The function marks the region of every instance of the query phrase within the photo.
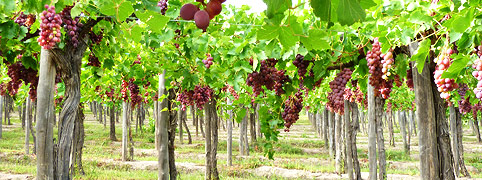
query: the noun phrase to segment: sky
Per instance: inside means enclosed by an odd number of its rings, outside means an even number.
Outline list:
[[[233,5],[237,7],[238,8],[242,6],[243,5],[249,5],[251,8],[251,10],[247,12],[250,13],[259,13],[265,10],[266,10],[267,7],[265,3],[261,0],[227,0],[225,3],[228,5]]]

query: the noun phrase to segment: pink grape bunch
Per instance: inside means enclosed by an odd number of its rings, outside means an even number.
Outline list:
[[[344,95],[347,82],[351,79],[352,71],[351,69],[345,68],[340,72],[336,75],[335,79],[329,83],[331,91],[328,95],[328,102],[327,104],[330,109],[334,112],[342,114],[344,113]]]
[[[166,12],[168,7],[168,3],[167,5],[168,0],[160,0],[157,5],[161,10],[162,15],[165,15]]]
[[[476,50],[477,50],[477,55],[479,56],[471,67],[475,69],[476,70],[472,72],[472,74],[478,81],[477,87],[473,90],[475,94],[477,99],[482,99],[482,45],[479,45]]]
[[[126,80],[122,80],[122,83],[121,88],[122,86],[121,93],[121,97],[125,103],[126,101],[127,103],[128,97],[128,96],[127,92],[129,84]]]
[[[138,53],[137,58],[133,63],[133,65],[137,64],[141,64],[142,57],[141,57]]]
[[[298,69],[298,75],[301,80],[304,79],[305,76],[308,71],[307,70],[308,67],[312,61],[304,60],[304,56],[297,54],[295,60],[293,61],[293,65],[295,65]],[[311,76],[311,73],[310,74]],[[314,74],[313,75],[314,77]]]
[[[392,51],[390,51],[385,54],[383,54],[380,56],[384,59],[381,60],[382,66],[382,74],[383,72],[382,78],[386,80],[391,76],[391,72],[390,71],[394,62],[394,57]]]
[[[446,100],[450,99],[450,91],[454,90],[454,89],[458,88],[458,84],[456,84],[454,79],[445,78],[441,78],[443,72],[448,69],[451,64],[452,58],[451,60],[450,55],[454,53],[454,50],[450,49],[447,49],[442,51],[438,57],[434,60],[436,64],[436,69],[434,73],[434,82],[436,83],[438,91],[442,94],[440,94],[440,97]]]
[[[260,64],[260,68],[259,72],[257,71],[248,74],[247,81],[246,80],[247,85],[252,87],[255,98],[262,92],[264,92],[263,85],[266,89],[275,91],[276,95],[280,95],[286,93],[283,89],[284,84],[291,81],[287,75],[285,75],[285,70],[276,70],[275,66],[279,60],[273,59],[268,59],[266,60],[262,60]],[[251,59],[250,61],[250,65],[254,65]]]
[[[413,90],[414,86],[412,70],[411,64],[410,67],[407,71],[407,82],[406,80],[407,87],[411,88],[409,89],[412,90]]]
[[[62,18],[62,20],[64,24],[64,29],[65,29],[67,33],[66,33],[70,38],[70,40],[74,47],[77,47],[79,42],[79,35],[81,28],[83,25],[80,21],[79,17],[72,18],[71,15],[71,9],[74,7],[72,6],[66,6],[61,12],[60,14]]]
[[[56,14],[54,5],[52,6],[44,5],[47,10],[42,12],[40,16],[41,22],[40,27],[41,31],[40,32],[40,36],[37,40],[40,46],[44,47],[43,48],[48,50],[55,46],[55,45],[61,41],[60,36],[61,38],[61,33],[60,29],[61,29],[62,20],[59,14]]]
[[[131,107],[135,107],[137,105],[142,101],[142,97],[139,95],[140,91],[139,90],[139,86],[133,82],[136,81],[133,78],[129,80],[128,87],[130,93],[131,99]]]
[[[469,89],[468,85],[464,83],[463,84],[459,84],[458,93],[459,94],[461,99],[458,101],[459,107],[459,112],[465,115],[471,111],[472,107],[470,103],[470,98],[468,95],[466,98],[466,93]]]
[[[101,65],[101,64],[98,57],[96,57],[92,52],[89,56],[88,62],[87,66],[100,67]]]
[[[178,101],[181,102],[182,107],[181,108],[185,111],[187,106],[191,106],[195,104],[198,109],[201,110],[204,108],[205,103],[209,102],[213,96],[213,92],[215,92],[208,86],[206,86],[196,85],[194,89],[195,90],[185,90],[180,93],[177,98]]]
[[[206,68],[209,69],[212,64],[213,64],[213,60],[214,60],[212,56],[210,54],[206,54],[207,57],[205,57],[207,58],[202,60],[202,61]]]
[[[282,117],[285,122],[284,127],[285,125],[285,131],[288,132],[291,125],[295,123],[299,118],[299,113],[303,108],[303,99],[302,95],[303,95],[302,89],[298,89],[298,92],[294,93],[296,94],[289,97],[284,103],[284,110],[282,113]]]

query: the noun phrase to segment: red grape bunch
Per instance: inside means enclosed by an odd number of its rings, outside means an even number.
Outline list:
[[[440,97],[447,100],[451,97],[449,92],[459,87],[458,86],[457,84],[456,84],[454,79],[445,78],[441,78],[443,71],[447,70],[451,64],[451,60],[450,55],[454,53],[455,52],[451,49],[447,49],[442,51],[440,55],[434,60],[436,64],[436,69],[434,73],[434,81],[436,84],[440,93]]]
[[[141,57],[138,53],[137,58],[138,59],[133,62],[133,65],[137,64],[141,64],[142,57],[141,59]]]
[[[238,100],[239,99],[239,95],[237,93],[234,89],[233,86],[230,85],[226,83],[226,85],[223,89],[225,92],[226,90],[236,99],[234,100]]]
[[[177,98],[177,100],[181,102],[182,108],[184,110],[186,110],[186,107],[189,106],[196,104],[196,108],[197,106],[200,111],[204,108],[204,104],[210,101],[213,95],[213,90],[208,86],[206,86],[196,85],[194,89],[195,90],[188,90],[190,91],[185,90],[180,93]]]
[[[466,97],[466,93],[469,89],[468,85],[466,84],[460,84],[459,87],[459,89],[457,90],[460,96],[461,100],[458,101],[459,105],[459,112],[465,115],[465,114],[469,113],[472,108],[471,104],[470,103],[470,97]]]
[[[366,56],[368,64],[369,69],[369,73],[372,75],[369,77],[370,81],[370,85],[374,86],[375,88],[379,86],[383,80],[382,76],[382,67],[383,67],[380,61],[381,51],[380,44],[378,40],[378,38],[374,38],[372,46],[372,50],[368,51]],[[378,94],[376,90],[374,94]]]
[[[477,47],[477,55],[479,56],[472,66],[472,67],[476,70],[472,72],[472,74],[478,81],[477,88],[474,89],[474,92],[477,98],[478,99],[482,99],[482,45],[481,45]]]
[[[92,52],[89,56],[88,62],[87,66],[100,67],[101,65],[101,64],[98,57],[96,57]]]
[[[10,94],[11,95],[13,96],[17,94],[20,87],[23,81],[25,85],[31,84],[30,85],[30,89],[29,94],[31,95],[31,99],[34,100],[36,99],[36,91],[38,84],[38,71],[30,68],[27,69],[22,63],[21,61],[17,61],[17,62],[12,64],[8,63],[7,62],[7,67],[8,69],[7,74],[10,78],[12,80],[7,83],[6,88]]]
[[[39,45],[48,50],[55,46],[56,44],[60,42],[61,33],[60,30],[62,22],[62,20],[59,14],[56,14],[54,6],[51,6],[45,5],[46,10],[48,11],[43,11],[40,16],[41,21],[40,28],[41,30],[39,38],[37,40],[39,43]]]
[[[303,56],[299,54],[297,54],[295,60],[293,61],[293,65],[295,65],[298,69],[298,77],[299,75],[300,79],[304,79],[305,76],[307,72],[307,69],[311,62],[314,62],[312,61],[305,61]],[[310,73],[311,75],[311,72]]]
[[[128,97],[127,92],[129,84],[127,81],[123,80],[122,81],[122,86],[121,84],[122,89],[121,90],[121,95],[123,96],[121,96],[125,103],[126,101],[127,103]]]
[[[128,88],[130,92],[131,100],[131,107],[134,107],[142,101],[142,97],[139,94],[139,87],[138,85],[134,83],[134,79],[130,79],[129,81]]]
[[[60,14],[61,14],[62,20],[64,24],[64,29],[65,29],[67,33],[66,34],[72,39],[70,39],[74,47],[77,47],[79,41],[79,37],[80,29],[83,25],[80,21],[79,17],[75,17],[74,20],[71,16],[71,8],[72,10],[73,6],[66,6],[62,11]]]
[[[168,0],[160,0],[157,5],[161,10],[162,15],[165,15],[166,12],[168,7],[168,3],[167,5]]]
[[[297,91],[293,97],[293,95],[288,98],[284,103],[284,110],[282,113],[282,118],[284,119],[285,123],[285,131],[289,131],[289,129],[293,123],[294,124],[299,118],[299,113],[303,108],[303,98],[302,96],[303,94],[301,89],[298,89],[298,93]]]
[[[382,76],[383,79],[388,80],[388,79],[390,76],[391,75],[390,70],[394,61],[393,53],[390,51],[385,54],[383,54],[380,56],[384,59],[381,60],[382,66],[383,67],[382,70],[383,75]]]
[[[196,25],[199,29],[203,29],[205,32],[209,25],[211,18],[212,20],[215,16],[220,14],[222,10],[222,5],[220,5],[226,1],[224,0],[210,0],[206,5],[203,0],[201,2],[201,6],[205,6],[205,10],[201,10],[195,5],[190,3],[183,5],[183,6],[180,11],[180,15],[182,19],[187,20],[194,20]]]
[[[210,54],[206,54],[207,58],[202,60],[203,63],[208,70],[213,63],[213,58]]]
[[[30,28],[33,23],[35,22],[36,18],[36,16],[32,14],[27,15],[22,12],[21,12],[17,18],[16,18],[14,22],[20,25],[20,26],[24,26]]]
[[[391,96],[389,94],[391,93],[393,85],[394,80],[392,79],[390,80],[383,80],[380,87],[379,86],[379,91],[382,96],[382,98],[387,99]]]
[[[407,79],[406,83],[408,87],[412,90],[413,90],[414,86],[412,71],[411,63],[410,62],[410,67],[407,71]]]
[[[337,74],[337,75],[334,80],[329,83],[331,91],[328,95],[328,102],[327,104],[330,109],[331,110],[337,113],[342,114],[344,113],[344,95],[347,82],[351,79],[352,71],[352,70],[346,68]]]
[[[262,92],[264,92],[263,85],[266,89],[275,91],[276,95],[280,95],[286,93],[283,89],[284,84],[291,81],[287,75],[285,75],[285,70],[276,70],[275,66],[279,60],[273,59],[268,59],[266,60],[262,60],[260,64],[260,68],[259,72],[255,71],[249,74],[247,80],[247,85],[253,87],[253,92],[256,97]],[[251,66],[253,61],[250,61]]]

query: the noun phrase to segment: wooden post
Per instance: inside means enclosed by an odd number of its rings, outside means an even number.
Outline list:
[[[122,161],[127,161],[128,159],[128,103],[124,101],[123,100],[122,107],[123,107],[122,110]]]
[[[26,154],[29,154],[29,140],[30,134],[29,130],[31,119],[30,121],[30,117],[27,117],[25,123],[25,148]],[[30,111],[26,113],[29,114],[30,114],[31,108],[31,104],[30,95],[28,95],[28,97],[26,99],[26,103],[27,111]]]
[[[346,154],[347,160],[346,158],[346,163],[348,178],[351,180],[353,180],[354,179],[353,174],[353,163],[352,140],[352,127],[350,118],[350,110],[351,108],[348,100],[344,100],[344,109],[345,129],[346,149]]]
[[[232,110],[228,110],[229,118],[227,121],[228,130],[227,145],[227,162],[228,166],[232,166],[232,137],[233,125],[232,121],[233,117],[233,113]],[[227,97],[227,102],[228,106],[232,105],[232,100],[228,98]],[[258,124],[259,126],[259,123]]]
[[[56,70],[51,58],[49,51],[42,48],[41,53],[39,75],[39,81],[37,89],[37,125],[37,179],[54,180],[53,167],[53,162],[55,158],[53,155],[53,114],[55,113],[54,102],[54,86],[55,82]]]
[[[169,120],[169,111],[161,111],[165,108],[167,108],[168,100],[169,99],[165,98],[158,104],[159,109],[157,117],[159,118],[158,125],[158,129],[156,132],[156,137],[157,135],[159,140],[158,145],[159,145],[158,150],[159,148],[158,155],[158,180],[168,180],[170,176],[169,173],[169,152],[168,148],[169,140],[168,134]],[[159,98],[163,95],[167,95],[167,91],[165,87],[165,76],[166,72],[165,69],[159,77]]]
[[[372,180],[377,180],[377,160],[376,143],[377,139],[376,124],[376,108],[374,92],[374,87],[370,84],[370,80],[368,80],[368,86],[367,90],[368,96],[368,145],[369,167],[369,179]]]

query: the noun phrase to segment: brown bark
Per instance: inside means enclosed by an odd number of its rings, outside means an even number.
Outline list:
[[[115,133],[115,111],[114,106],[116,105],[112,105],[110,109],[110,140],[113,141],[117,141],[117,139]]]
[[[355,176],[354,178],[357,180],[361,180],[361,171],[357,153],[357,147],[356,142],[357,130],[358,132],[360,126],[359,125],[358,105],[355,103],[351,103],[351,107],[352,113],[351,111],[352,119],[352,124],[351,122],[352,130],[351,129],[352,136],[351,134],[352,141],[351,139],[352,144],[351,149],[352,147],[352,153],[353,165]]]
[[[387,178],[386,167],[386,159],[384,142],[383,129],[383,121],[382,121],[384,105],[385,104],[385,100],[380,97],[375,97],[376,105],[376,120],[377,138],[378,156],[379,168],[378,166],[379,172],[379,176],[377,177],[381,180],[383,180]]]
[[[71,166],[71,174],[74,176],[76,168],[79,172],[79,174],[84,175],[85,173],[83,169],[82,160],[82,154],[84,143],[85,134],[84,131],[84,121],[85,117],[83,111],[83,107],[81,104],[79,107],[77,119],[75,121],[74,133],[73,140],[73,144],[72,148],[73,148],[72,154],[73,158]]]
[[[169,121],[169,127],[168,131],[169,137],[169,142],[168,146],[169,154],[169,169],[170,179],[172,180],[176,180],[177,178],[177,170],[175,164],[175,142],[177,123],[177,119],[178,113],[175,109],[177,106],[175,102],[176,100],[176,93],[174,89],[170,89],[168,94],[168,101]]]
[[[188,135],[188,144],[192,144],[192,139],[190,131],[187,125],[187,111],[183,111],[182,116],[183,117],[182,120],[184,128],[184,130],[185,128]]]

